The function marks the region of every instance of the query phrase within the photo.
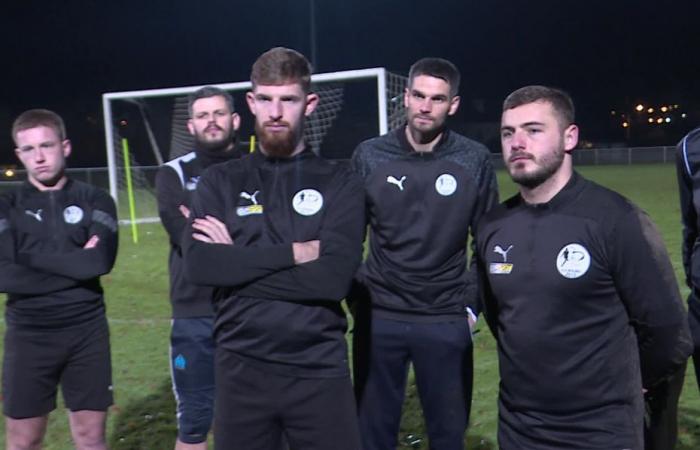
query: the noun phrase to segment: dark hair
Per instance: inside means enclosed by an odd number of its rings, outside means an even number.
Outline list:
[[[211,86],[205,86],[193,92],[188,95],[188,109],[189,117],[192,118],[193,114],[193,104],[199,99],[219,96],[223,97],[231,113],[235,112],[234,105],[234,101],[231,95],[227,92],[217,87]]]
[[[540,101],[550,103],[559,119],[562,127],[567,127],[575,122],[575,108],[572,100],[568,93],[560,89],[538,85],[532,85],[520,88],[508,95],[504,101],[503,106],[503,111],[527,104]]]
[[[20,114],[13,123],[11,131],[13,140],[16,142],[16,136],[18,132],[25,130],[42,126],[52,128],[58,135],[62,142],[66,137],[66,133],[64,121],[58,114],[50,110],[44,109],[31,109]]]
[[[299,83],[306,94],[310,91],[312,66],[304,55],[292,49],[281,47],[275,47],[262,54],[255,62],[252,67],[251,76],[251,80],[254,89],[256,85],[281,85],[286,84]]]
[[[445,59],[432,57],[427,57],[419,60],[412,65],[409,72],[409,78],[408,83],[409,89],[413,84],[415,77],[422,75],[426,75],[444,80],[450,87],[450,97],[456,96],[459,90],[460,78],[460,73],[456,66],[451,62]]]

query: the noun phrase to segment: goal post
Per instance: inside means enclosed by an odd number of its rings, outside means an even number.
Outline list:
[[[125,185],[124,162],[121,147],[122,140],[132,127],[138,126],[139,136],[135,138],[138,142],[128,142],[132,149],[130,165],[133,171],[141,172],[134,177],[135,188],[153,192],[153,178],[159,164],[192,150],[192,138],[187,131],[187,95],[199,89],[204,85],[104,93],[102,99],[110,193],[121,210],[125,205],[122,193]],[[308,145],[317,152],[326,149],[325,140],[356,144],[369,137],[384,134],[400,125],[404,120],[402,95],[406,84],[406,77],[392,73],[383,68],[369,68],[311,75],[312,89],[320,94],[320,102],[313,114],[306,120],[305,139]],[[252,135],[252,118],[244,105],[244,94],[252,88],[250,81],[228,83],[212,83],[207,85],[216,86],[232,94],[236,102],[236,111],[243,116],[248,115],[243,121]],[[370,131],[356,131],[358,121],[374,123]],[[140,213],[140,217],[153,219],[158,214],[151,205],[145,216]],[[346,154],[329,156],[347,158]],[[129,116],[129,121],[121,119],[125,115]],[[160,119],[160,130],[157,123]]]

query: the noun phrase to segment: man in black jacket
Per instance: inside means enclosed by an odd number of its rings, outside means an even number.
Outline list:
[[[529,86],[511,93],[504,102],[501,129],[503,157],[511,178],[519,185],[519,194],[490,211],[480,224],[477,245],[486,319],[498,343],[501,380],[499,399],[499,447],[505,449],[645,449],[643,426],[645,416],[644,391],[648,394],[652,435],[658,419],[653,410],[669,402],[669,380],[677,380],[691,349],[687,320],[671,265],[659,233],[646,214],[622,196],[585,179],[573,171],[571,152],[579,140],[571,97],[559,90],[540,86]],[[650,448],[673,449],[673,443],[657,447],[652,436]]]
[[[347,168],[321,160],[306,147],[303,138],[304,120],[316,107],[318,96],[310,91],[310,64],[301,54],[288,48],[273,48],[259,57],[251,70],[252,91],[247,94],[247,102],[255,118],[260,150],[237,160],[213,166],[203,174],[194,196],[191,227],[184,240],[186,273],[192,282],[218,287],[215,297],[216,378],[215,443],[218,450],[278,449],[285,437],[291,449],[359,450],[358,429],[348,365],[345,339],[346,319],[341,305],[361,258],[364,226],[364,199],[360,182]]]
[[[236,132],[240,124],[240,118],[234,110],[233,98],[227,92],[215,87],[206,86],[190,94],[188,101],[189,118],[187,126],[195,141],[194,151],[169,161],[160,168],[156,177],[157,198],[161,221],[168,234],[171,246],[169,258],[170,296],[172,307],[172,321],[170,355],[171,376],[177,404],[178,435],[175,450],[206,450],[206,443],[213,416],[215,383],[214,379],[213,288],[195,285],[185,280],[181,240],[190,212],[192,194],[204,169],[214,164],[240,157],[240,153],[236,146]]]
[[[37,109],[24,112],[14,122],[12,130],[16,154],[27,172],[27,182],[0,198],[0,291],[8,294],[5,316],[7,327],[5,338],[2,383],[4,414],[6,418],[6,448],[13,450],[41,448],[49,413],[56,407],[56,389],[60,382],[65,403],[69,410],[70,426],[76,449],[106,449],[105,438],[106,411],[112,403],[111,369],[109,335],[100,277],[110,271],[115,261],[118,241],[116,211],[113,200],[102,190],[68,178],[65,173],[65,161],[71,152],[71,143],[66,137],[63,119],[52,111]]]
[[[409,362],[413,364],[418,391],[423,409],[431,448],[438,450],[462,450],[470,412],[472,383],[472,345],[470,329],[478,313],[475,270],[468,270],[466,245],[470,232],[474,237],[478,220],[498,199],[496,181],[488,150],[482,145],[448,129],[445,122],[459,107],[459,72],[451,62],[437,58],[423,58],[411,67],[404,99],[407,115],[407,125],[385,135],[361,143],[352,155],[353,168],[363,177],[369,225],[369,252],[351,296],[356,310],[353,355],[361,434],[365,450],[383,450],[396,447]]]

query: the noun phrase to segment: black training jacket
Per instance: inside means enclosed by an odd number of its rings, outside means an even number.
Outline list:
[[[30,328],[56,328],[77,325],[104,315],[103,291],[98,277],[110,271],[116,258],[118,239],[118,229],[114,202],[106,192],[87,184],[69,179],[60,191],[40,191],[28,182],[0,198],[0,292],[7,292],[6,320],[9,325]],[[94,249],[82,249],[92,235],[99,236],[99,242]]]
[[[160,167],[156,176],[156,187],[159,215],[162,223],[168,235],[171,246],[169,256],[170,296],[173,318],[209,317],[213,316],[212,301],[213,291],[212,287],[197,286],[185,280],[182,250],[180,245],[183,232],[187,225],[187,220],[180,210],[180,204],[190,208],[192,192],[196,189],[202,171],[211,165],[240,157],[240,151],[236,149],[230,152],[196,150],[174,159]]]
[[[482,145],[447,129],[432,152],[416,152],[409,143],[403,127],[386,135],[365,141],[358,146],[352,157],[352,167],[363,177],[366,194],[367,218],[370,224],[368,257],[358,273],[358,279],[370,289],[373,311],[376,316],[397,320],[435,322],[465,315],[465,306],[479,314],[475,270],[467,270],[467,242],[470,232],[475,235],[478,221],[487,210],[498,202],[497,185],[489,151]]]
[[[193,200],[193,217],[213,216],[225,222],[234,244],[228,245],[203,243],[193,239],[191,226],[185,233],[183,242],[186,274],[193,283],[220,287],[215,296],[215,334],[218,348],[233,352],[264,370],[304,377],[326,377],[347,376],[346,319],[341,304],[361,259],[364,227],[364,197],[360,181],[348,168],[332,164],[317,157],[308,150],[290,158],[268,158],[259,152],[209,168],[201,178]],[[320,257],[312,263],[294,265],[292,243],[320,239]]]
[[[686,316],[672,267],[659,233],[647,215],[622,196],[574,174],[566,186],[548,203],[528,206],[518,195],[489,212],[480,225],[477,245],[486,319],[497,339],[501,379],[499,441],[503,448],[533,449],[568,448],[584,449],[643,448],[642,435],[643,404],[642,387],[651,388],[662,381],[684,363],[692,350]]]

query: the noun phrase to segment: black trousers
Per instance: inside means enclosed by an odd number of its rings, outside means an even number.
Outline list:
[[[360,431],[364,450],[383,450],[396,448],[408,372],[409,362],[413,364],[416,382],[426,424],[430,447],[434,450],[462,450],[464,446],[464,434],[468,424],[471,401],[473,372],[472,359],[472,344],[467,318],[458,318],[453,321],[434,323],[413,323],[373,318],[369,321],[360,312],[356,317],[356,322],[353,351]]]
[[[216,390],[214,440],[216,450],[279,450],[285,448],[285,440],[290,450],[360,450],[360,446],[355,405],[350,378],[301,378],[268,372],[248,363],[233,353],[217,348],[216,353]]]

